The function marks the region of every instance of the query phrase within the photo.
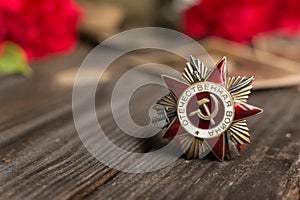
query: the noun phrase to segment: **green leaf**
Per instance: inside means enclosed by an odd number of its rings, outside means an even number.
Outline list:
[[[24,51],[18,44],[11,42],[4,42],[3,45],[3,50],[0,54],[0,72],[8,74],[21,74],[27,77],[28,77],[32,74],[32,70],[28,64],[27,62],[26,55]]]

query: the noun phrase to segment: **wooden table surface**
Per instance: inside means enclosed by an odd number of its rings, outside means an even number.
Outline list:
[[[81,142],[75,129],[72,113],[71,99],[74,76],[80,64],[91,48],[82,44],[72,55],[60,57],[38,62],[33,65],[35,73],[33,77],[28,79],[21,76],[1,76],[0,82],[0,199],[138,199],[295,199],[299,199],[300,179],[300,91],[297,87],[278,89],[254,91],[250,98],[250,103],[263,108],[263,114],[249,120],[252,144],[242,151],[240,157],[230,161],[219,162],[211,158],[200,160],[187,160],[180,158],[169,166],[158,171],[148,173],[136,174],[127,173],[106,167],[89,154]],[[113,130],[110,134],[112,139],[117,138],[118,142],[125,144],[128,150],[148,151],[150,149],[140,147],[144,143]],[[96,97],[100,102],[107,98],[104,92],[99,92]],[[104,117],[107,111],[100,104],[97,112]],[[138,98],[148,100],[141,94]],[[116,72],[116,78],[122,72]]]

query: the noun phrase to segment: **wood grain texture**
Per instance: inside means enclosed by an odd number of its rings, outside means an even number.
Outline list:
[[[66,58],[54,59],[50,62],[39,62],[34,68],[36,73],[32,80],[17,76],[2,77],[0,87],[0,151],[0,186],[0,199],[139,199],[289,199],[299,199],[300,141],[300,91],[296,88],[279,89],[255,91],[250,98],[250,103],[264,108],[264,113],[260,116],[253,118],[249,122],[252,143],[242,152],[241,156],[231,161],[219,162],[210,157],[203,160],[186,160],[182,157],[167,167],[155,172],[140,174],[131,174],[108,168],[91,156],[83,146],[78,136],[74,125],[71,107],[71,93],[72,85],[58,83],[56,77],[61,74],[67,75],[76,71],[90,47],[81,46],[74,54]],[[113,126],[111,112],[108,106],[109,95],[102,92],[109,91],[112,86],[108,84],[99,89],[96,97],[97,103],[96,111],[100,116],[102,126],[109,131],[109,138],[114,142],[129,151],[146,152],[155,147],[154,140],[136,139],[123,134]],[[113,77],[110,82],[117,79],[127,68],[150,60],[137,60],[125,58],[118,62],[114,66],[124,65],[123,71],[112,70]],[[152,99],[147,97],[142,92],[136,94],[134,101],[141,101],[145,104],[152,104]],[[136,109],[136,116],[145,114],[143,110]],[[133,157],[123,161],[129,163]],[[153,90],[158,88],[148,88],[148,92]],[[141,73],[141,77],[150,75]]]
[[[264,114],[255,118],[250,121],[249,125],[252,135],[252,144],[247,147],[242,153],[240,157],[234,160],[223,162],[213,161],[209,159],[188,161],[180,159],[167,168],[156,172],[145,174],[132,174],[120,173],[104,186],[99,188],[89,199],[95,199],[99,198],[110,199],[138,199],[142,198],[151,199],[222,199],[279,199],[283,198],[290,199],[298,199],[299,195],[299,163],[300,141],[299,133],[300,113],[299,92],[294,88],[291,89],[264,91],[257,92],[252,95],[251,102],[264,108]],[[273,97],[270,99],[265,97]]]

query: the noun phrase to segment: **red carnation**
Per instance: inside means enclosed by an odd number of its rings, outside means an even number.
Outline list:
[[[77,36],[77,27],[79,15],[79,10],[71,0],[24,0],[0,0],[0,43],[6,41],[11,41],[16,43],[24,49],[29,59],[32,59],[42,57],[52,53],[59,52],[71,49],[76,44]]]
[[[287,31],[290,33],[294,33],[298,31],[300,26],[300,13],[298,10],[300,3],[298,0],[288,0],[290,1],[279,0],[275,1],[271,0],[254,0],[250,1],[246,0],[232,0],[228,1],[220,0],[201,0],[199,3],[186,10],[183,14],[184,29],[186,33],[195,38],[201,38],[206,36],[213,35],[222,37],[239,42],[249,41],[258,33],[279,29]]]

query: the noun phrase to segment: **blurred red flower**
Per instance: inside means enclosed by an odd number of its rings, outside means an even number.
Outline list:
[[[218,36],[239,42],[251,41],[254,36],[259,33],[269,31],[280,29],[285,31],[285,33],[292,34],[298,32],[300,25],[300,14],[299,10],[300,4],[300,0],[250,0],[198,0],[198,3],[186,10],[183,14],[183,23],[185,32],[189,35],[195,38],[200,38],[211,35]]]
[[[71,49],[76,44],[77,36],[77,28],[79,16],[79,8],[70,0],[0,0],[0,43],[7,41],[15,42],[24,49],[29,59],[33,59],[43,57],[50,54]]]

